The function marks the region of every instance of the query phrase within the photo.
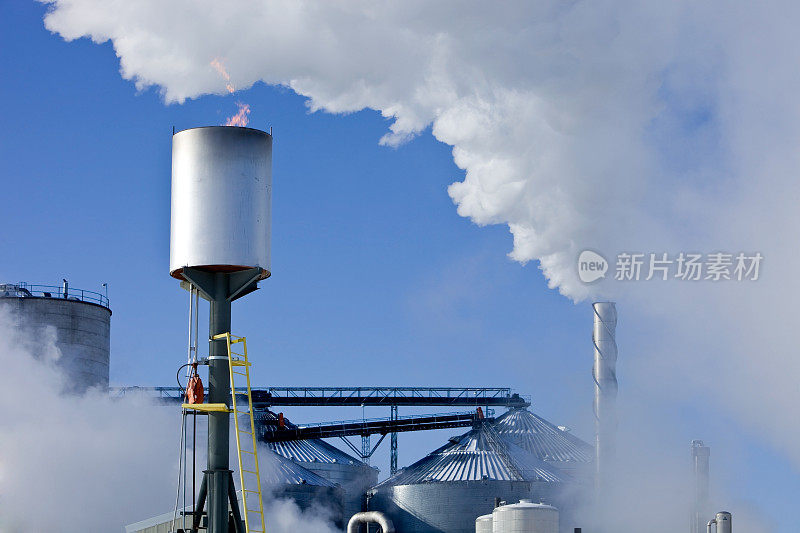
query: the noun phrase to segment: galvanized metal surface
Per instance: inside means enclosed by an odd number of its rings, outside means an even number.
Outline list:
[[[293,461],[271,451],[264,451],[261,468],[262,480],[262,484],[269,486],[287,484],[307,484],[328,487],[336,487],[337,484],[311,471],[304,468]]]
[[[182,267],[198,267],[208,270],[231,271],[257,267],[262,269],[264,278],[270,274],[270,221],[272,137],[263,131],[247,128],[218,126],[187,129],[173,135],[171,231],[170,246],[170,274],[179,278]]]
[[[573,513],[582,483],[569,473],[570,469],[557,467],[579,461],[581,465],[591,464],[591,446],[531,413],[510,411],[492,423],[484,423],[463,435],[451,438],[448,443],[373,488],[370,509],[384,511],[391,517],[399,531],[418,533],[463,533],[475,531],[477,516],[491,512],[496,498],[511,502],[526,498],[553,504],[562,509],[563,528],[574,525]],[[544,461],[543,457],[557,458],[561,461]]]
[[[691,444],[691,452],[694,482],[694,490],[693,513],[691,521],[691,533],[704,533],[706,526],[706,519],[709,514],[709,478],[710,448],[704,445],[703,441],[699,440],[693,440]]]
[[[104,306],[71,299],[41,297],[20,297],[13,295],[9,297],[0,297],[0,306],[9,312],[21,335],[25,337],[34,356],[44,359],[52,359],[65,376],[64,384],[66,392],[81,393],[93,387],[104,389],[109,386],[110,328],[111,310]]]
[[[595,384],[594,410],[595,414],[595,472],[597,493],[604,493],[604,487],[610,483],[609,478],[614,468],[613,464],[615,455],[615,441],[617,426],[616,401],[618,384],[616,375],[617,347],[615,336],[617,321],[617,312],[614,302],[598,302],[593,304],[594,320],[593,336],[594,354],[594,362],[593,373]]]
[[[567,476],[540,460],[534,455],[510,442],[497,440],[492,433],[491,424],[485,423],[463,435],[452,438],[446,444],[410,466],[401,470],[384,482],[399,485],[434,482],[492,480],[515,481],[536,481],[559,482],[564,481]]]
[[[574,464],[592,464],[594,452],[592,446],[579,438],[525,409],[512,409],[497,418],[494,424],[495,431],[503,438],[534,454],[537,458],[560,467],[568,467]]]
[[[547,501],[555,501],[558,497],[558,484],[542,482],[484,480],[485,481],[435,482],[410,485],[379,485],[375,490],[369,505],[370,509],[385,512],[392,520],[397,530],[406,533],[472,533],[475,529],[475,520],[478,516],[490,513],[494,507],[495,497],[508,501],[517,501],[524,498]]]
[[[559,533],[559,511],[553,506],[535,503],[529,500],[522,500],[518,503],[501,506],[493,510],[493,533]]]
[[[261,442],[279,455],[294,461],[304,468],[311,471],[340,486],[343,491],[343,513],[348,517],[363,510],[367,491],[377,482],[378,470],[351,456],[325,441],[317,439],[298,441],[274,442]],[[274,424],[279,417],[268,409],[257,413],[255,422]],[[297,427],[286,418],[284,422],[287,427]]]

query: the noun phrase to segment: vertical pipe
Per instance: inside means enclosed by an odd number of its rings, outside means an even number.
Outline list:
[[[229,428],[230,414],[225,412],[209,412],[208,417],[208,459],[206,475],[208,479],[208,501],[209,533],[228,533],[229,455]],[[230,376],[227,358],[227,345],[225,340],[211,340],[209,350],[209,403],[230,403]],[[231,303],[228,299],[228,286],[229,276],[224,273],[215,273],[215,297],[210,303],[210,323],[209,328],[210,336],[230,332],[231,320]]]
[[[396,431],[391,433],[390,460],[390,475],[394,475],[397,471],[398,465],[398,448],[397,435]],[[397,405],[391,405],[390,417],[392,421],[398,421],[398,409]]]
[[[599,496],[610,487],[609,478],[612,472],[615,454],[615,441],[617,423],[616,412],[617,380],[616,374],[617,348],[615,337],[617,318],[616,308],[614,302],[598,302],[593,304],[594,318],[593,338],[594,352],[594,360],[593,375],[595,383],[594,411],[595,415],[595,486]]]
[[[709,465],[710,449],[700,440],[692,440],[691,447],[692,460],[694,483],[694,493],[693,510],[691,526],[691,533],[703,533],[704,524],[706,523],[704,519],[708,514],[709,482]]]

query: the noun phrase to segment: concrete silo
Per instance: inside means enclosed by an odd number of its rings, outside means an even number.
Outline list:
[[[391,518],[398,531],[413,533],[473,533],[477,518],[493,511],[496,499],[511,501],[530,499],[539,502],[556,503],[564,483],[569,483],[569,476],[550,466],[522,448],[500,437],[490,421],[480,423],[472,430],[460,436],[451,438],[448,443],[373,488],[369,505],[370,509],[384,512]]]
[[[110,327],[111,312],[107,298],[100,293],[72,288],[65,282],[60,286],[31,285],[24,283],[0,285],[0,309],[6,313],[20,336],[21,347],[41,359],[52,359],[63,372],[65,392],[80,393],[94,387],[105,389],[109,384]]]

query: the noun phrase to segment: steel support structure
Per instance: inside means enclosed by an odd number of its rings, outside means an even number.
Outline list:
[[[278,428],[276,423],[261,423],[257,429],[260,438],[266,441],[275,442],[355,436],[367,436],[375,434],[395,434],[400,432],[419,431],[473,426],[481,418],[474,412],[430,415],[417,415],[398,418],[381,418],[362,421],[346,421],[315,424],[284,428]],[[362,454],[371,451],[366,445],[362,450]]]
[[[215,335],[230,333],[231,325],[231,301],[253,290],[261,274],[261,270],[256,268],[234,273],[210,272],[186,267],[182,270],[184,278],[200,292],[201,296],[210,302],[209,323],[208,392],[208,403],[223,403],[230,406],[231,394],[227,345],[225,340],[212,340]],[[198,531],[204,503],[208,514],[208,533],[229,533],[229,504],[234,516],[240,516],[232,474],[229,463],[229,436],[230,412],[208,412],[208,452],[207,465],[194,512],[193,531]],[[237,528],[243,530],[240,520],[235,520]]]
[[[354,406],[418,406],[441,407],[493,407],[522,408],[530,406],[530,400],[516,393],[512,393],[510,388],[406,387],[252,387],[254,409],[285,406],[327,406],[331,407]],[[111,396],[120,396],[139,392],[169,400],[181,400],[184,391],[177,387],[144,387],[130,386],[109,388]]]

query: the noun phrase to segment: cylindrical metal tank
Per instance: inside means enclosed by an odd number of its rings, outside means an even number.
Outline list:
[[[530,500],[524,499],[518,503],[498,507],[493,511],[492,528],[493,533],[559,533],[559,514],[556,508],[549,505],[534,503]]]
[[[716,529],[717,533],[732,533],[732,516],[730,512],[722,511],[717,513],[715,518],[716,524]]]
[[[530,453],[499,436],[488,421],[465,434],[451,439],[445,445],[376,486],[371,492],[370,510],[384,511],[393,521],[398,531],[406,533],[471,533],[475,531],[477,517],[492,511],[496,500],[515,501],[526,498],[555,503],[560,501],[569,478]]]
[[[98,293],[73,288],[64,293],[64,287],[21,284],[0,284],[0,309],[8,315],[20,337],[20,347],[40,359],[52,360],[64,374],[64,392],[81,393],[94,387],[107,389],[109,382],[110,336],[110,321],[112,313],[106,298]]]
[[[170,274],[181,280],[183,267],[193,267],[215,272],[230,272],[260,267],[263,279],[270,275],[270,220],[272,136],[265,132],[250,128],[221,126],[185,129],[173,135],[170,261]]]
[[[487,514],[478,517],[475,521],[475,533],[493,533],[493,514]]]
[[[342,488],[343,492],[343,513],[347,518],[365,509],[365,499],[368,490],[377,483],[378,470],[368,465],[320,439],[279,442],[271,442],[264,436],[268,433],[267,428],[278,423],[278,415],[268,410],[257,412],[255,418],[259,439],[275,453],[324,478]],[[295,427],[288,419],[284,419],[284,424],[288,427]]]
[[[320,516],[324,515],[338,527],[342,527],[349,516],[344,514],[343,505],[344,491],[339,485],[302,467],[294,462],[271,451],[263,450],[259,453],[261,461],[261,471],[262,489],[265,498],[290,499],[302,510],[312,509]]]

